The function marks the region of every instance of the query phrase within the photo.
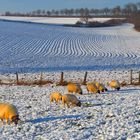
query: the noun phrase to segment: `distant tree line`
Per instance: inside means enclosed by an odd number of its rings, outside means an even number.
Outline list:
[[[68,9],[54,10],[56,9],[48,10],[36,10],[31,12],[23,13],[18,12],[14,13],[9,11],[5,12],[4,16],[21,16],[38,17],[36,16],[43,17],[80,17],[81,20],[76,23],[77,24],[81,24],[81,22],[87,24],[93,24],[91,25],[98,24],[96,25],[100,26],[100,23],[95,22],[91,23],[89,23],[89,19],[93,17],[113,17],[117,18],[123,17],[128,20],[127,21],[134,24],[134,28],[139,31],[140,31],[140,2],[136,3],[129,3],[125,5],[122,7],[118,5],[112,8],[108,8],[108,7],[100,9],[92,8],[91,9],[85,8]],[[113,21],[108,21],[111,23],[106,23],[110,25],[114,24],[117,24],[123,21],[111,20]]]
[[[136,3],[129,3],[122,7],[118,5],[113,8],[108,8],[108,7],[101,9],[97,9],[93,8],[89,9],[87,8],[73,9],[68,9],[54,10],[56,9],[50,10],[36,10],[31,12],[23,13],[18,12],[14,13],[8,11],[3,15],[8,16],[41,16],[46,17],[44,16],[51,17],[59,16],[62,17],[84,17],[82,16],[89,17],[127,17],[125,16],[129,17],[135,14],[140,14],[140,2]]]

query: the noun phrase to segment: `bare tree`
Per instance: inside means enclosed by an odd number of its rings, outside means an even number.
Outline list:
[[[75,9],[75,13],[78,17],[80,14],[80,9]]]
[[[137,8],[140,12],[140,2],[139,2],[135,5],[137,5]]]
[[[105,16],[111,15],[110,14],[110,9],[106,7],[106,8],[103,9]]]
[[[45,12],[47,13],[47,16],[51,16],[51,12],[49,11]]]
[[[12,14],[8,11],[6,11],[5,14],[5,16],[10,16]]]
[[[42,15],[45,15],[46,14],[45,10],[42,10]]]
[[[55,10],[53,9],[52,8],[51,15],[55,15]]]
[[[40,15],[41,14],[41,10],[39,9],[36,11],[37,15]]]
[[[70,9],[70,15],[72,16],[74,13],[74,9]]]
[[[56,17],[57,16],[59,15],[59,11],[57,9],[55,12]]]
[[[129,16],[133,14],[131,13],[136,13],[137,12],[137,8],[136,4],[130,3],[126,5],[125,4],[125,8],[127,12],[128,17]]]
[[[60,9],[60,14],[63,15],[65,14],[63,13],[65,13],[63,9],[61,11]]]
[[[88,24],[90,16],[89,15],[89,9],[87,8],[83,9],[83,7],[80,11],[81,17],[81,22],[85,24]]]
[[[116,7],[112,9],[113,15],[118,16],[121,14],[121,7],[120,6],[116,6]]]

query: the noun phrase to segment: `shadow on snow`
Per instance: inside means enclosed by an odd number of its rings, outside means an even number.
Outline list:
[[[107,92],[111,94],[122,93],[122,94],[129,93],[130,94],[140,91],[140,88],[134,89],[135,88],[130,88],[128,89],[120,89],[119,91],[115,90],[110,90]]]
[[[78,119],[82,117],[81,115],[64,115],[66,116],[53,117],[55,116],[51,117],[40,118],[32,120],[28,120],[25,122],[30,122],[34,124],[36,123],[40,123],[48,121],[60,120],[69,119]]]

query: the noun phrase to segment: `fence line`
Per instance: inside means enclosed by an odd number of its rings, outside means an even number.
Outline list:
[[[29,82],[28,80],[27,82],[26,77],[23,81],[23,76],[21,80],[19,77],[21,77],[19,73],[15,73],[15,80],[12,81],[10,78],[10,81],[4,82],[3,79],[0,78],[0,82],[1,86],[3,84],[8,84],[8,83],[10,84],[25,85],[30,85],[34,84],[39,85],[44,85],[50,83],[54,83],[54,81],[52,80],[45,80],[46,76],[45,78],[45,73],[40,72],[42,73],[38,74],[40,75],[38,80],[33,81],[33,80]],[[128,82],[124,81],[126,80],[122,81],[128,85],[140,85],[140,71],[138,71],[130,70],[130,73],[128,73],[130,78],[130,79],[128,78],[127,80],[129,79],[130,81],[126,81]],[[66,79],[64,75],[68,76],[63,72],[61,72],[60,75],[60,81],[58,78],[58,82],[57,85],[67,85],[68,81],[66,81]],[[89,74],[91,73],[86,71],[83,76],[83,80],[82,81],[82,76],[80,76],[81,81],[80,83],[84,85],[87,85],[85,84],[90,81],[86,80],[88,79],[88,76],[92,76]],[[95,79],[96,77],[96,76],[91,80],[97,80],[97,81],[99,80]],[[116,76],[113,77],[116,79]],[[77,79],[78,81],[78,77],[76,77]],[[123,77],[124,79],[124,74]],[[114,73],[116,73],[115,71]],[[111,76],[112,78],[112,75]]]

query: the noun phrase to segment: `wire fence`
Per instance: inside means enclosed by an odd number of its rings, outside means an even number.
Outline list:
[[[80,83],[81,84],[86,85],[87,82],[90,82],[97,81],[106,85],[106,83],[112,80],[117,80],[123,85],[140,85],[140,71],[128,70],[130,71],[74,71],[68,72],[70,71],[62,72],[49,72],[31,73],[24,73],[6,74],[1,74],[0,77],[0,84],[3,85],[15,85],[13,84],[20,85],[43,85],[50,84],[63,85],[67,85],[68,82]]]

